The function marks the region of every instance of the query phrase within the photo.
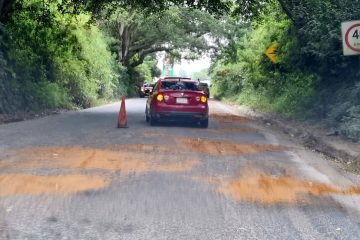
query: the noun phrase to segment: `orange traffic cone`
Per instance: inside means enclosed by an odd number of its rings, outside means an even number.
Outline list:
[[[127,120],[125,104],[125,97],[123,96],[121,100],[122,100],[121,103],[120,111],[118,117],[118,128],[125,128],[129,127],[127,125]]]

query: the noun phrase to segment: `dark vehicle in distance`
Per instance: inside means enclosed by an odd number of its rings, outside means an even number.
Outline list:
[[[143,97],[148,96],[152,93],[153,89],[153,84],[149,83],[145,83],[140,89],[139,94],[141,98],[145,98]]]
[[[146,117],[146,121],[153,125],[160,121],[169,121],[188,122],[199,123],[201,127],[208,128],[208,114],[209,110],[208,105],[208,100],[204,93],[199,88],[199,82],[188,78],[165,78],[158,81],[153,90],[153,94],[148,98],[145,111]]]
[[[199,83],[199,87],[204,93],[207,98],[210,98],[210,91],[209,87],[207,83]]]

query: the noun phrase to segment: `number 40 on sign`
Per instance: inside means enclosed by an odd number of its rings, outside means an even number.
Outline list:
[[[342,25],[342,29],[343,49],[344,55],[348,56],[349,55],[360,55],[360,19],[359,21],[343,22]]]

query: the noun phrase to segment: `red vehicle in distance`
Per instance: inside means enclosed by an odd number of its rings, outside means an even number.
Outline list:
[[[203,91],[199,87],[199,82],[188,78],[170,77],[159,80],[154,86],[152,95],[148,98],[145,111],[146,121],[153,125],[160,121],[167,121],[190,122],[199,123],[201,127],[206,128],[208,127],[208,119],[209,115],[208,100]]]

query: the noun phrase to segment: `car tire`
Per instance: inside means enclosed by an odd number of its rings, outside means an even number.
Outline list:
[[[151,116],[151,113],[149,119],[150,126],[155,126],[157,122],[157,120]]]
[[[200,126],[203,128],[208,128],[209,121],[210,120],[206,119],[202,121],[200,121]]]
[[[146,105],[145,114],[145,118],[147,123],[149,123],[150,119],[149,115],[148,114],[148,108]]]

